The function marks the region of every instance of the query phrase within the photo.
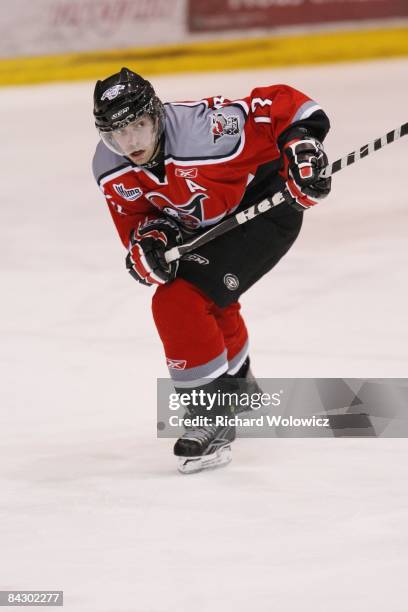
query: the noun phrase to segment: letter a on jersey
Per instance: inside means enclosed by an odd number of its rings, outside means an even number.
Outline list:
[[[186,183],[189,189],[192,193],[199,191],[203,192],[208,190],[192,180],[188,179],[186,179]]]

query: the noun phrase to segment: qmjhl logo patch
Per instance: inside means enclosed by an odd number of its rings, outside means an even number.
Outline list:
[[[132,201],[136,200],[137,198],[141,196],[143,192],[140,188],[132,188],[126,189],[122,182],[119,184],[113,184],[113,187],[116,193],[120,196],[127,200]]]

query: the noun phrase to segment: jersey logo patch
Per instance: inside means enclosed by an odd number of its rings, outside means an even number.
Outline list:
[[[195,229],[201,226],[203,221],[204,221],[203,200],[207,198],[207,194],[198,194],[191,197],[185,204],[175,204],[164,195],[156,192],[152,192],[145,195],[145,196],[153,205],[161,210],[166,214],[180,221],[180,223],[189,228]]]
[[[186,368],[187,362],[186,360],[177,360],[168,358],[166,359],[168,368],[173,369],[183,370]]]
[[[215,144],[219,139],[225,135],[230,136],[234,136],[239,134],[239,117],[235,115],[227,116],[220,112],[214,113],[211,117],[211,133],[213,137],[213,143]]]
[[[116,193],[120,196],[127,200],[132,201],[136,200],[137,198],[141,196],[143,192],[140,188],[134,188],[126,189],[122,182],[119,184],[113,184],[113,187]]]
[[[197,177],[198,172],[197,168],[188,168],[184,169],[180,168],[176,168],[175,171],[175,176],[181,178],[192,179]]]
[[[226,273],[223,279],[225,285],[230,291],[234,291],[238,288],[240,283],[238,277],[234,274],[230,273]]]

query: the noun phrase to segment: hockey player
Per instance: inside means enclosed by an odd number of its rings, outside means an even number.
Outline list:
[[[273,267],[293,244],[301,228],[303,211],[330,194],[331,180],[319,178],[319,171],[328,164],[322,143],[329,129],[329,120],[318,104],[291,86],[277,85],[256,88],[247,97],[232,101],[216,96],[193,102],[162,103],[149,82],[125,67],[119,72],[97,83],[94,94],[94,118],[100,137],[93,163],[94,175],[104,195],[121,240],[128,251],[126,265],[133,278],[143,285],[156,287],[152,302],[153,318],[162,342],[170,374],[177,391],[191,393],[197,389],[229,390],[236,379],[250,381],[247,330],[240,311],[239,297]],[[217,405],[205,427],[186,427],[186,432],[175,444],[174,452],[180,459],[180,470],[186,472],[226,463],[235,431],[233,427],[215,425],[215,415],[228,415],[234,407]],[[259,202],[278,191],[284,191],[286,202],[172,263],[166,263],[165,251],[220,221],[237,210]],[[208,414],[205,406],[190,406],[188,416]]]

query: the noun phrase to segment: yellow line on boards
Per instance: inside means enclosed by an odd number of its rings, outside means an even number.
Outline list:
[[[167,74],[185,72],[216,71],[264,67],[329,63],[347,61],[408,56],[408,28],[316,33],[304,35],[286,36],[205,42],[158,47],[62,54],[63,55],[23,57],[8,59],[0,59],[0,85],[12,85],[60,81],[98,79],[113,73],[125,65],[137,72],[147,75]]]

